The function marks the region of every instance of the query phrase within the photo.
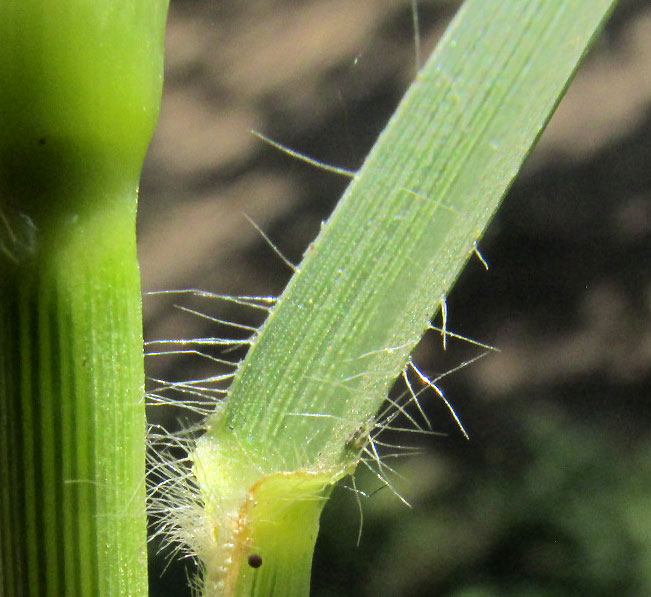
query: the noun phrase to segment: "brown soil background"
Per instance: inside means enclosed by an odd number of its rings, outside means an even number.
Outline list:
[[[632,473],[621,467],[649,453],[651,356],[651,5],[643,0],[623,0],[582,68],[480,245],[490,270],[471,260],[449,299],[449,328],[497,347],[501,350],[444,381],[443,386],[471,434],[471,442],[460,439],[444,409],[433,401],[427,408],[436,428],[450,435],[422,441],[426,455],[402,466],[407,479],[395,483],[415,508],[410,512],[382,491],[371,499],[361,547],[357,548],[357,508],[349,491],[327,510],[315,563],[313,595],[474,595],[511,594],[502,587],[545,574],[559,579],[552,569],[555,512],[539,521],[537,502],[516,487],[516,480],[536,471],[548,451],[564,445],[552,467],[569,478],[588,467],[595,487],[627,484]],[[252,128],[322,161],[352,169],[357,168],[415,73],[412,21],[409,0],[172,0],[167,38],[167,72],[160,124],[147,160],[141,188],[139,238],[144,290],[198,288],[226,294],[277,295],[291,274],[242,214],[250,216],[290,260],[297,262],[338,199],[347,181],[297,162],[263,144],[249,132]],[[187,337],[220,332],[172,307],[180,298],[150,296],[145,299],[145,332],[147,339]],[[419,0],[423,56],[427,55],[456,9],[457,2]],[[417,350],[417,361],[431,374],[448,370],[477,351],[458,344],[443,353],[438,338],[430,337]],[[161,577],[162,564],[152,545],[152,596],[182,595],[183,563],[171,565]],[[154,377],[179,379],[199,371],[180,361],[152,362],[148,373]],[[620,584],[615,580],[580,581],[587,594],[639,593]],[[152,409],[149,419],[175,427],[177,414]],[[204,302],[199,309],[221,317],[247,317]],[[489,587],[485,593],[463,592],[469,574]],[[546,498],[562,510],[569,498],[562,492]],[[545,490],[542,472],[529,488]],[[515,523],[504,514],[515,507],[521,513]],[[562,589],[532,594],[585,594]],[[622,582],[642,571],[621,572]]]

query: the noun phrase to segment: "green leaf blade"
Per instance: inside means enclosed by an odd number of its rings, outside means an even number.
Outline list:
[[[273,561],[264,550],[279,549],[257,534],[248,510],[260,507],[255,490],[265,479],[302,472],[319,473],[324,484],[310,496],[287,495],[288,502],[312,498],[317,516],[329,485],[353,471],[362,453],[353,450],[368,434],[392,384],[465,265],[499,203],[535,143],[597,31],[615,4],[613,0],[550,2],[543,0],[467,1],[410,89],[322,231],[306,252],[305,257],[249,351],[234,380],[224,408],[210,418],[192,456],[202,497],[211,513],[221,512],[224,520],[237,520],[237,529],[230,534],[226,523],[208,521],[220,530],[219,539],[205,561],[230,562],[206,571],[216,586],[240,587],[233,579],[241,569],[261,587],[281,566],[262,566],[252,574],[243,559],[251,549],[258,550],[264,561]],[[237,595],[258,594],[243,587]],[[278,521],[278,532],[292,520]]]
[[[347,418],[354,416],[364,395],[375,395],[363,416],[371,415],[386,395],[385,390],[400,371],[410,351],[422,335],[441,298],[448,293],[494,211],[542,130],[597,29],[612,7],[613,1],[552,3],[540,1],[488,3],[479,0],[466,2],[391,120],[319,237],[315,240],[245,362],[231,390],[225,420],[246,434],[255,434],[263,443],[292,435],[314,425],[296,418],[292,424],[283,413],[315,410]],[[374,371],[383,377],[357,384],[358,395],[331,397],[337,384],[366,371],[370,357],[361,365],[368,353],[378,353]],[[333,388],[325,388],[310,377],[332,379]],[[293,317],[300,324],[286,323]],[[349,403],[340,409],[333,404]]]

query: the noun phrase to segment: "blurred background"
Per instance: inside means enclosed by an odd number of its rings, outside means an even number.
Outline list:
[[[324,511],[313,571],[313,595],[426,596],[651,595],[651,6],[647,0],[622,0],[479,246],[490,270],[471,259],[449,299],[448,329],[500,349],[440,382],[471,436],[463,439],[447,411],[434,396],[423,403],[439,437],[391,437],[388,441],[420,447],[420,455],[392,463],[400,474],[391,483],[413,507],[409,509],[361,466],[356,485],[372,496],[363,500],[363,534],[356,547],[361,515],[353,492],[340,487]],[[141,188],[139,236],[144,291],[197,288],[223,294],[278,295],[291,274],[243,214],[248,215],[295,264],[333,208],[348,180],[308,166],[271,148],[249,133],[252,128],[318,160],[353,170],[358,167],[416,72],[411,0],[172,0],[168,27],[166,83],[160,125],[148,157]],[[180,311],[175,303],[249,325],[260,325],[260,316],[219,301],[166,295],[145,296],[146,340],[232,334],[234,330]],[[431,335],[417,348],[415,361],[434,378],[482,351],[458,340],[443,351],[440,336]],[[154,541],[151,545],[152,597],[190,595],[184,587],[193,564],[188,560],[167,563]],[[426,58],[460,3],[451,1],[418,0],[422,55]],[[152,378],[177,380],[218,373],[216,365],[181,357],[149,359],[148,372]],[[192,422],[191,415],[152,406],[149,420],[173,430]]]

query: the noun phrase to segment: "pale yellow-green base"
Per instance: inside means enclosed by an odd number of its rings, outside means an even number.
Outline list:
[[[247,452],[233,436],[216,439],[212,434],[200,439],[193,454],[194,470],[204,504],[204,519],[195,534],[197,552],[204,566],[203,593],[206,597],[229,595],[308,595],[312,554],[318,531],[320,515],[332,484],[347,473],[343,470],[308,470],[269,472],[264,471],[264,458],[259,459]],[[249,565],[249,557],[254,563],[261,560],[259,567]]]

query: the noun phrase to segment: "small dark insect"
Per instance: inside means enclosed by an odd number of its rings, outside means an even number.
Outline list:
[[[350,438],[346,441],[345,445],[346,449],[355,452],[360,452],[366,445],[369,441],[369,436],[372,426],[371,424],[372,418],[358,427]]]
[[[262,558],[259,554],[253,553],[248,556],[248,563],[250,567],[255,568],[259,568],[262,564]]]

